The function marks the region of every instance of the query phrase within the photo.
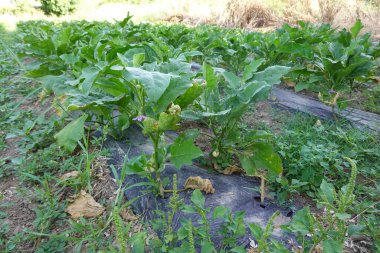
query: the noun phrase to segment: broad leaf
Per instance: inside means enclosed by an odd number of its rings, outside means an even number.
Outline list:
[[[257,71],[258,67],[262,65],[265,61],[265,59],[261,58],[260,59],[254,60],[250,62],[250,64],[245,67],[243,73],[243,81],[247,81],[252,78],[253,74]]]
[[[206,88],[210,90],[214,89],[217,85],[217,77],[215,76],[213,68],[205,63],[203,65],[203,76],[206,81]]]
[[[275,65],[267,68],[264,70],[260,72],[255,73],[254,76],[254,80],[259,82],[263,81],[270,85],[272,85],[279,84],[281,80],[281,77],[289,72],[290,68],[291,67],[279,66]]]
[[[335,200],[336,196],[336,194],[334,186],[330,183],[326,182],[323,178],[321,185],[320,186],[320,192],[322,196],[321,197],[330,204],[333,204]]]
[[[146,93],[148,97],[151,102],[157,102],[161,97],[170,84],[171,75],[158,72],[154,72],[148,71],[138,68],[126,67],[128,80],[137,80],[144,86]]]
[[[96,79],[99,73],[99,69],[95,67],[87,67],[82,70],[82,73],[78,80],[80,80],[84,79],[82,83],[80,84],[80,88],[83,92],[84,94],[88,95],[92,86]]]
[[[196,206],[203,209],[205,206],[205,198],[201,191],[198,189],[197,189],[193,191],[191,198],[191,200],[194,204]]]
[[[228,84],[228,87],[232,89],[238,89],[240,86],[240,78],[233,74],[233,73],[227,71],[223,71],[225,72],[222,72],[223,77],[224,77]]]
[[[166,110],[167,106],[177,98],[185,93],[192,85],[191,81],[188,78],[184,77],[181,78],[179,77],[175,78],[171,78],[170,82],[168,86],[160,98],[156,103],[154,107],[155,107],[156,112],[161,112]]]
[[[355,38],[356,38],[363,27],[364,27],[360,20],[357,20],[356,22],[351,29],[352,37]]]
[[[244,169],[248,176],[255,176],[256,172],[256,168],[255,164],[250,157],[251,156],[245,155],[240,155],[239,158],[240,163],[243,169]]]
[[[186,92],[175,100],[174,103],[178,105],[183,109],[192,104],[194,100],[200,96],[203,92],[203,87],[197,83],[194,83],[190,88],[186,90]]]
[[[75,149],[77,145],[79,140],[81,140],[84,136],[84,124],[88,116],[85,114],[70,123],[66,126],[53,137],[57,140],[58,145],[64,147],[67,151],[71,152]]]
[[[144,53],[141,53],[133,55],[133,67],[138,67],[142,65],[142,64],[145,60],[145,55]]]
[[[304,208],[298,211],[297,211],[293,217],[293,218],[289,224],[289,227],[292,232],[299,233],[304,236],[311,232],[314,229],[312,225],[311,221],[313,218],[310,213],[310,209],[308,208]]]
[[[182,165],[188,164],[188,165],[192,164],[192,160],[198,157],[203,155],[202,151],[197,147],[193,144],[193,140],[191,139],[185,139],[178,137],[171,146],[170,148],[171,158],[170,158],[175,167],[179,169]]]
[[[260,240],[263,236],[263,230],[260,225],[256,223],[251,223],[253,224],[249,224],[249,228],[251,232],[251,233],[256,240]]]
[[[274,150],[271,144],[263,142],[253,144],[250,148],[250,150],[253,151],[253,155],[251,158],[256,167],[259,168],[267,169],[278,174],[280,174],[283,170],[281,158],[279,156]]]

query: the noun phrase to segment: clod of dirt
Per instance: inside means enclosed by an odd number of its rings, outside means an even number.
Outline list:
[[[215,191],[210,180],[208,179],[203,179],[199,176],[195,176],[197,177],[188,177],[186,181],[185,182],[184,188],[187,189],[194,189],[192,190],[198,189],[208,194],[209,193],[214,193]]]
[[[72,218],[77,219],[75,218],[83,217],[87,218],[96,217],[100,215],[104,212],[105,208],[94,200],[94,198],[89,194],[83,191],[81,191],[79,196],[67,207],[66,212],[70,214]]]
[[[80,173],[79,171],[73,171],[66,173],[61,176],[60,179],[63,180],[72,178],[76,178],[79,177]]]

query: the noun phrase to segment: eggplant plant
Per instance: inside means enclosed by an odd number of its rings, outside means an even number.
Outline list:
[[[282,165],[281,160],[274,150],[269,140],[271,135],[263,131],[259,131],[251,129],[247,130],[240,126],[245,112],[249,109],[251,105],[261,100],[267,99],[272,86],[280,83],[281,77],[290,71],[288,67],[280,66],[273,66],[257,72],[257,69],[264,63],[264,59],[258,59],[253,61],[244,68],[241,78],[232,73],[220,68],[213,68],[207,64],[203,64],[204,91],[191,110],[184,111],[184,117],[195,120],[199,120],[206,124],[210,130],[210,133],[205,133],[211,140],[212,151],[210,155],[215,170],[223,171],[226,167],[230,167],[234,159],[239,159],[241,166],[249,176],[259,176],[262,180],[263,185],[267,174],[262,169],[266,170],[272,175],[279,175],[282,171]]]
[[[327,105],[331,106],[334,117],[336,117],[336,108],[340,109],[345,107],[348,102],[343,99],[346,94],[350,95],[354,88],[355,81],[362,79],[370,72],[373,66],[373,58],[371,54],[372,48],[372,44],[369,39],[370,35],[359,36],[359,33],[362,28],[362,24],[359,19],[349,32],[344,29],[335,35],[333,40],[326,43],[321,43],[315,48],[314,59],[307,64],[307,71],[304,73],[306,77],[306,81],[297,83],[296,90],[307,89],[318,92],[319,99]]]
[[[191,164],[193,159],[203,154],[200,149],[194,146],[193,141],[194,136],[184,135],[180,135],[170,146],[166,144],[165,137],[165,132],[178,129],[181,117],[181,106],[174,102],[181,97],[182,106],[186,106],[185,101],[189,105],[196,97],[191,94],[192,87],[194,87],[192,80],[194,74],[190,72],[191,64],[174,59],[169,62],[158,64],[156,63],[143,65],[139,68],[135,67],[113,66],[112,69],[121,73],[123,79],[132,90],[135,98],[134,103],[135,108],[138,108],[138,114],[133,120],[142,127],[143,134],[149,137],[153,145],[153,152],[149,160],[143,170],[154,174],[154,180],[157,184],[158,194],[163,197],[165,191],[160,174],[165,168],[165,164],[170,152],[170,157],[175,166],[178,168],[185,164]]]

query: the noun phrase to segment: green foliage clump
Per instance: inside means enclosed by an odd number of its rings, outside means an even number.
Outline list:
[[[379,143],[373,135],[373,133],[353,128],[348,128],[341,124],[339,125],[322,122],[316,122],[313,117],[306,118],[300,115],[292,117],[280,136],[276,138],[276,147],[282,159],[284,167],[284,177],[277,181],[281,184],[281,192],[278,196],[281,202],[286,199],[288,194],[293,191],[304,192],[313,197],[322,181],[327,178],[333,181],[336,186],[341,187],[347,182],[348,178],[347,170],[349,163],[342,157],[349,156],[356,160],[361,169],[361,175],[366,178],[376,177],[374,170],[378,169],[377,165],[373,168],[380,156],[378,148]]]
[[[377,85],[369,89],[364,92],[365,101],[364,102],[364,106],[366,110],[379,114],[380,112],[380,85]]]
[[[77,0],[41,0],[42,8],[42,9],[46,15],[54,15],[58,16],[65,15],[72,13],[75,9],[77,2]]]

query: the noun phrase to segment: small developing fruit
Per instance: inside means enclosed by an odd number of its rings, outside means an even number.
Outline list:
[[[179,115],[181,112],[181,107],[179,105],[171,104],[170,108],[168,109],[168,113],[172,115]]]

